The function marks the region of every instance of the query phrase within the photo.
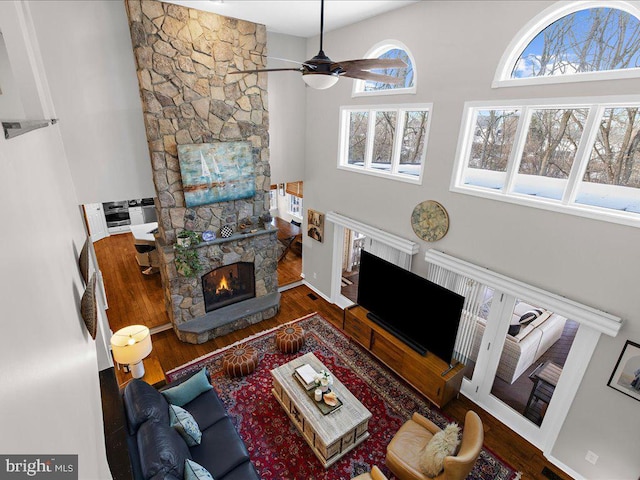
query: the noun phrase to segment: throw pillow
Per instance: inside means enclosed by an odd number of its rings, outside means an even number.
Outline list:
[[[419,461],[419,465],[423,473],[430,477],[435,477],[443,470],[445,457],[453,455],[460,442],[458,436],[461,429],[455,422],[447,425],[444,429],[434,435],[422,451]]]
[[[183,438],[188,446],[192,446],[199,445],[201,442],[202,434],[197,423],[191,414],[181,407],[174,405],[170,405],[169,408],[170,426],[174,427]]]
[[[533,309],[535,310],[530,310],[526,312],[520,317],[519,324],[523,326],[527,325],[540,316],[543,312],[542,310],[538,309]]]
[[[203,467],[197,463],[192,460],[187,459],[185,462],[184,476],[184,480],[214,480],[212,475]]]
[[[161,391],[169,403],[179,406],[183,406],[191,401],[204,392],[213,388],[207,379],[205,367],[203,369],[179,385]]]
[[[511,325],[509,326],[508,335],[512,336],[516,336],[520,331],[521,325],[519,324],[515,324],[517,325]]]

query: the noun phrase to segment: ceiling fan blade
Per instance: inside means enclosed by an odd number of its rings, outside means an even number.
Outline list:
[[[392,76],[380,74],[363,70],[350,69],[346,72],[341,74],[341,76],[363,80],[367,81],[371,81],[390,84],[397,84],[402,83],[404,79]]]
[[[404,68],[408,65],[402,60],[397,58],[391,59],[373,59],[360,59],[335,62],[335,65],[340,67],[344,70],[348,71],[353,68],[359,70],[383,69],[396,68]]]
[[[229,74],[248,74],[265,72],[284,71],[293,71],[302,72],[305,70],[302,68],[272,68],[270,69],[259,69],[251,70],[231,71],[226,73]]]

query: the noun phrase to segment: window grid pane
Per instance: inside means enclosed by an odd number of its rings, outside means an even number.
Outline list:
[[[588,113],[587,108],[573,109],[533,109],[525,144],[514,189],[515,192],[544,197],[558,200],[562,199],[569,175],[574,162],[576,152],[581,138]]]
[[[471,185],[501,190],[505,183],[507,167],[513,146],[520,116],[520,110],[514,109],[496,109],[494,110],[481,110],[477,111],[468,163],[464,173],[463,183]]]
[[[393,111],[379,111],[375,113],[375,132],[372,158],[371,163],[371,167],[378,170],[391,171],[393,156],[393,148],[396,128],[397,116],[397,112]]]
[[[399,164],[398,172],[404,174],[419,176],[423,150],[426,136],[426,130],[428,115],[428,111],[406,111],[405,116],[404,129]]]
[[[640,213],[640,109],[636,107],[625,108],[606,108],[599,126],[598,133],[582,181],[576,200],[577,203],[618,210]]]
[[[349,118],[349,143],[347,164],[351,165],[364,166],[367,141],[367,136],[369,112],[351,112]]]

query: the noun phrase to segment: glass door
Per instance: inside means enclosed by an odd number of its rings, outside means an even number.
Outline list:
[[[467,363],[463,392],[516,431],[535,444],[542,444],[548,429],[544,422],[548,410],[553,400],[556,389],[559,384],[579,327],[578,323],[531,301],[488,289],[483,300],[483,307],[475,318],[476,326],[473,345],[472,361]]]
[[[346,228],[344,230],[344,243],[340,284],[340,293],[354,303],[357,303],[357,294],[359,273],[360,255],[366,238],[362,233]]]

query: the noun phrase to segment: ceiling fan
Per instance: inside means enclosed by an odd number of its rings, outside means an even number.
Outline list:
[[[312,88],[319,89],[327,89],[334,85],[341,76],[362,80],[366,80],[391,84],[401,83],[403,79],[388,75],[369,71],[375,69],[406,68],[407,64],[400,59],[385,59],[377,58],[349,60],[336,62],[332,61],[323,51],[324,9],[324,0],[321,0],[320,33],[320,48],[318,54],[311,59],[304,62],[287,61],[301,64],[296,68],[274,68],[247,70],[228,72],[228,74],[247,74],[263,72],[286,71],[296,71],[302,73],[303,81]]]

